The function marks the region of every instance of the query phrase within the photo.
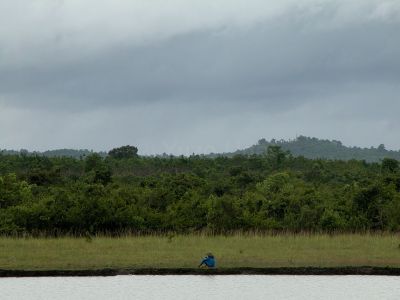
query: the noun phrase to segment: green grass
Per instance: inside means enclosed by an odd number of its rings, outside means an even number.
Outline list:
[[[27,270],[50,270],[116,268],[188,268],[197,267],[200,259],[207,252],[211,251],[216,256],[219,268],[250,267],[299,267],[304,266],[327,267],[356,266],[381,266],[400,267],[400,235],[395,235],[347,234],[330,236],[326,235],[238,235],[229,236],[216,236],[196,235],[178,236],[171,238],[161,236],[119,237],[121,238],[97,237],[88,242],[85,238],[12,238],[0,237],[0,269]]]

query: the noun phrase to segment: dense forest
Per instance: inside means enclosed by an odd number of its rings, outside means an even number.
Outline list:
[[[177,232],[181,233],[204,231],[223,233],[237,230],[306,231],[400,231],[400,172],[398,160],[390,158],[371,163],[359,160],[341,160],[313,159],[293,155],[276,145],[270,145],[262,155],[242,155],[211,157],[193,155],[189,157],[139,157],[136,147],[127,146],[114,149],[104,157],[94,152],[81,158],[18,154],[0,154],[0,233],[5,234],[91,234],[102,233],[117,234],[127,232]]]
[[[339,141],[333,140],[324,140],[316,138],[312,138],[303,136],[300,136],[295,139],[287,141],[285,140],[278,140],[272,139],[270,142],[264,139],[260,139],[257,144],[246,149],[224,154],[223,155],[231,157],[238,154],[250,155],[253,154],[262,154],[267,150],[269,146],[280,146],[283,150],[290,151],[295,156],[303,156],[307,158],[314,159],[325,158],[325,159],[348,160],[355,159],[360,160],[364,160],[368,162],[378,162],[385,158],[392,158],[400,161],[400,151],[394,151],[385,149],[385,146],[382,144],[377,147],[364,148],[356,147],[348,147],[344,145]],[[218,154],[214,154],[213,157],[218,156]]]

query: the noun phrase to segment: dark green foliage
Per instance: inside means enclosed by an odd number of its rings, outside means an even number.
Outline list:
[[[382,170],[385,172],[395,172],[399,170],[399,163],[397,160],[389,158],[384,158],[382,161]]]
[[[123,159],[136,158],[137,156],[138,150],[136,147],[127,145],[128,146],[124,146],[117,148],[115,148],[110,151],[109,151],[108,155],[113,158],[118,159]]]
[[[100,155],[96,154],[90,154],[85,160],[85,167],[86,179],[88,182],[95,183],[100,183],[104,185],[106,185],[111,182],[112,178],[111,179],[112,174],[110,166],[106,164],[104,160]]]
[[[16,174],[11,173],[4,176],[0,177],[0,208],[3,209],[8,207],[17,205],[31,198],[32,197],[31,188],[25,181],[21,181],[17,180]]]
[[[107,157],[94,153],[78,159],[63,157],[46,158],[42,156],[21,154],[15,155],[0,155],[0,232],[7,234],[21,233],[76,234],[88,236],[98,233],[149,232],[190,232],[202,230],[209,230],[216,233],[243,230],[321,231],[329,232],[342,231],[385,230],[400,231],[400,173],[398,161],[391,158],[378,163],[368,163],[364,161],[314,160],[302,157],[296,157],[274,145],[260,155],[239,155],[213,158],[201,156],[179,157],[142,157],[135,155],[111,155]]]

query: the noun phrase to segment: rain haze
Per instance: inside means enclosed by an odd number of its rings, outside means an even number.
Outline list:
[[[400,104],[400,1],[394,0],[278,0],[274,1],[256,0],[158,0],[110,1],[0,0],[0,148],[39,150],[70,148],[105,150],[128,144],[138,146],[140,154],[172,153],[184,154],[232,151],[256,143],[259,138],[289,139],[301,135],[340,140],[346,145],[370,147],[384,143],[388,149],[400,149],[398,136]]]

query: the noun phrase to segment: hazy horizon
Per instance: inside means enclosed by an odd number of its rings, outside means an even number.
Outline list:
[[[32,153],[37,152],[42,153],[47,151],[68,150],[74,150],[78,151],[82,150],[84,151],[86,150],[101,153],[99,152],[107,153],[114,148],[126,145],[113,145],[106,149],[100,149],[78,148],[52,148],[40,150],[36,149],[23,148],[17,149],[8,149],[4,148],[4,149],[0,147],[0,151],[4,150],[7,151],[24,151],[26,150]],[[161,152],[147,153],[143,153],[138,145],[129,145],[132,146],[137,146],[140,155],[161,155],[165,154],[170,155],[191,155],[193,154],[198,155],[217,154],[228,153],[232,153],[238,150],[243,150],[257,144],[259,140],[263,139],[263,138],[256,140],[253,144],[246,145],[242,148],[232,149],[222,152],[211,152],[195,153],[197,152],[189,153],[171,153]],[[378,148],[381,144],[364,147],[357,145],[349,145],[342,143],[346,147],[350,148],[354,147],[363,149]],[[299,137],[294,137],[296,138],[286,139],[273,138],[269,140],[265,139],[269,142],[273,139],[277,141],[283,141],[288,142],[296,140]],[[386,150],[391,151],[400,151],[400,149],[390,149],[384,145]],[[332,140],[314,137],[306,137],[309,138],[316,138],[320,140],[325,140],[334,141]]]
[[[0,1],[0,148],[44,151],[48,149],[89,149],[106,151],[113,147],[128,144],[137,146],[142,154],[185,154],[235,151],[254,144],[261,138],[291,139],[300,135],[343,141],[343,145],[368,147],[385,144],[388,149],[400,149],[398,136],[400,104],[400,54],[400,2],[389,0],[304,0],[300,1],[224,0],[170,0],[167,5],[163,0],[107,1],[50,0],[34,1]]]

